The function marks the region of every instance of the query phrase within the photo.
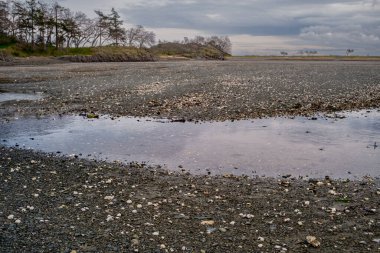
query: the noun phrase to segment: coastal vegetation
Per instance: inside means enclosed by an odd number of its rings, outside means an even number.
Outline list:
[[[99,10],[94,10],[95,18],[88,17],[85,13],[71,10],[61,5],[57,2],[49,3],[43,1],[29,0],[15,0],[13,1],[0,1],[0,45],[1,55],[0,60],[15,57],[44,56],[82,56],[80,57],[65,57],[76,60],[83,60],[120,61],[153,60],[161,55],[177,55],[191,58],[222,59],[231,52],[231,43],[228,37],[222,37],[214,36],[207,38],[199,36],[191,40],[185,38],[183,42],[160,42],[156,45],[156,34],[152,31],[148,31],[141,25],[126,27],[123,19],[113,7],[108,14]]]

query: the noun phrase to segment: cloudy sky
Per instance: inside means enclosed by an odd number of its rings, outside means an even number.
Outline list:
[[[380,55],[380,0],[289,0],[138,0],[60,0],[61,4],[73,10],[82,11],[93,17],[93,9],[107,11],[112,7],[116,8],[128,25],[135,25],[140,24],[156,33],[158,38],[164,40],[180,40],[184,37],[192,37],[196,35],[229,35],[233,44],[233,54],[239,55],[254,54],[277,54],[281,51],[286,51],[291,54],[301,50],[316,50],[323,54],[345,54],[346,49],[350,48],[355,49],[355,54],[366,55]]]

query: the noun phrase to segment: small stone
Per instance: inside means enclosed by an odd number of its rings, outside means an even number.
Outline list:
[[[139,204],[138,203],[137,208],[142,208],[142,206],[143,205]]]
[[[378,243],[380,244],[380,239],[373,239],[373,242]]]
[[[137,239],[132,239],[131,242],[132,246],[138,246],[139,244],[139,240]]]
[[[19,219],[15,220],[16,225],[17,224],[20,224],[22,222],[20,221],[22,220]]]
[[[223,232],[227,232],[227,229],[225,228],[219,228],[219,231],[225,233]]]
[[[201,225],[210,225],[210,226],[215,224],[215,221],[211,220],[207,220],[209,221],[203,221],[202,220]]]
[[[235,225],[237,223],[235,221],[231,221],[230,224],[231,225]]]
[[[110,215],[108,215],[106,221],[109,222],[114,220],[114,218]]]
[[[258,244],[258,247],[261,248],[265,245],[262,244]]]
[[[304,202],[305,206],[309,206],[310,205],[310,201],[306,201]]]
[[[329,192],[328,193],[332,195],[337,195],[337,192],[333,190],[329,190]]]
[[[114,196],[110,195],[112,196],[105,196],[104,199],[107,200],[113,200],[114,198]]]
[[[363,245],[364,245],[368,244],[364,241],[360,241],[359,243]]]
[[[319,242],[315,236],[307,236],[306,239],[307,243],[316,248],[320,247],[321,243]]]
[[[127,200],[126,203],[128,204],[132,204],[132,200]]]
[[[137,210],[132,210],[132,213],[136,214],[137,212]]]
[[[14,215],[10,215],[6,218],[10,220],[14,219]]]
[[[157,231],[155,232],[153,232],[152,235],[157,236],[159,236],[159,232]]]
[[[163,244],[161,244],[160,247],[160,249],[165,249],[167,247]]]
[[[305,225],[304,224],[302,221],[298,221],[297,224],[301,226]]]
[[[262,237],[258,237],[258,240],[260,241],[264,241],[266,240]]]

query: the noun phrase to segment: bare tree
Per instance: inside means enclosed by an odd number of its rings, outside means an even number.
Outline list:
[[[350,56],[349,55],[354,52],[354,49],[347,49],[346,52],[346,56]]]
[[[9,8],[8,3],[4,1],[0,1],[0,34],[8,34],[9,30],[9,27],[11,22],[8,18],[9,14]]]
[[[92,40],[96,33],[97,28],[95,22],[91,19],[88,18],[85,14],[81,12],[77,12],[74,18],[79,30],[79,31],[75,36],[73,40],[74,46],[77,48],[81,46],[85,46],[87,44]]]
[[[130,28],[131,29],[126,30],[126,44],[129,46],[135,46],[140,47],[138,48],[153,46],[151,45],[155,44],[155,40],[156,36],[154,32],[146,31],[144,27],[140,25],[139,26]]]
[[[195,38],[190,41],[193,43],[195,43],[201,45],[205,45],[206,43],[206,38],[202,36],[196,36]]]
[[[156,36],[154,32],[147,31],[142,27],[139,34],[137,35],[137,39],[136,39],[139,48],[148,47],[152,46],[155,42],[155,40]]]
[[[215,36],[213,36],[207,39],[208,43],[216,48],[225,54],[230,54],[232,49],[232,44],[228,36],[219,36],[221,37]]]

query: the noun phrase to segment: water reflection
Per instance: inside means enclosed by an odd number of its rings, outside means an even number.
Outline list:
[[[253,175],[277,176],[287,174],[320,177],[327,175],[337,178],[345,178],[360,177],[368,174],[374,176],[380,176],[380,148],[376,149],[374,143],[380,143],[380,112],[370,112],[350,113],[346,119],[326,119],[310,120],[306,118],[284,119],[263,119],[251,121],[220,122],[196,124],[192,123],[163,123],[146,119],[122,118],[115,120],[105,118],[90,120],[79,117],[74,117],[35,119],[21,119],[1,124],[0,138],[6,140],[5,144],[11,146],[18,144],[23,147],[36,149],[48,152],[61,152],[65,154],[81,154],[111,161],[118,160],[126,162],[137,161],[165,165],[168,169],[179,170],[179,165],[195,174],[203,174],[210,170],[212,174],[223,174],[227,173]]]
[[[21,93],[9,93],[11,92],[1,93],[0,91],[0,104],[1,102],[12,101],[31,100],[37,100],[42,98],[43,97],[42,93],[29,94]]]

